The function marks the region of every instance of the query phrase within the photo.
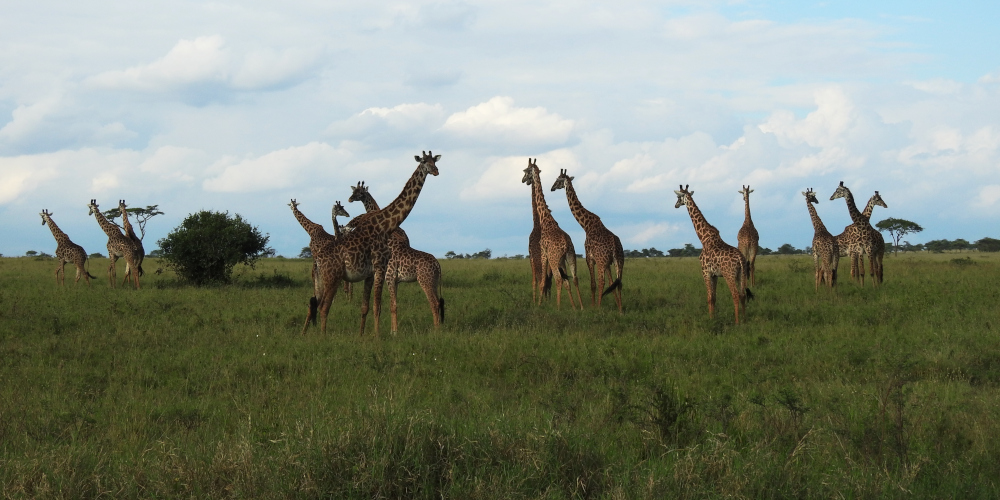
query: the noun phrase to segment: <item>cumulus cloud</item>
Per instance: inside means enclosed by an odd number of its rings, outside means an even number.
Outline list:
[[[226,192],[247,192],[262,191],[285,188],[295,185],[308,185],[317,173],[341,166],[350,158],[350,153],[342,149],[338,149],[322,142],[312,142],[305,145],[286,148],[257,157],[238,160],[231,158],[222,159],[212,166],[212,170],[221,170],[220,174],[204,181],[203,186],[206,191]]]
[[[50,114],[59,107],[60,96],[51,96],[32,104],[18,106],[12,113],[12,119],[0,129],[0,139],[12,142],[18,141],[35,132]]]
[[[439,128],[444,118],[444,110],[440,104],[412,103],[406,103],[391,107],[375,107],[369,108],[345,120],[333,123],[326,130],[327,134],[340,137],[362,137],[373,134],[389,132],[396,134],[402,133],[413,134],[433,132]]]
[[[531,144],[557,144],[566,142],[575,126],[573,120],[565,119],[557,114],[548,112],[544,107],[524,108],[515,107],[513,97],[497,96],[488,101],[469,108],[465,111],[455,113],[448,117],[442,128],[458,136],[489,142],[503,142],[507,141]]]
[[[301,79],[316,59],[316,53],[299,49],[281,51],[266,49],[247,52],[241,59],[228,47],[224,38],[220,35],[201,36],[192,40],[182,39],[163,57],[150,63],[101,73],[85,80],[86,84],[99,88],[148,92],[159,92],[179,90],[195,86],[215,85],[240,90],[259,90],[279,87]]]

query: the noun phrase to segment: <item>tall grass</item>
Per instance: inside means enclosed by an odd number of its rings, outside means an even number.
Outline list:
[[[736,328],[724,283],[715,319],[709,319],[697,259],[630,259],[626,267],[623,316],[610,301],[600,311],[589,307],[589,277],[584,276],[585,312],[553,303],[532,306],[528,262],[521,260],[451,260],[443,262],[446,323],[435,332],[425,297],[416,285],[400,285],[400,334],[391,337],[385,316],[382,339],[358,335],[360,287],[350,303],[339,293],[331,310],[330,333],[299,335],[310,292],[308,261],[270,259],[242,272],[234,286],[187,288],[148,258],[142,290],[110,289],[106,281],[57,287],[51,260],[0,259],[0,484],[5,497],[226,497],[425,498],[842,497],[998,497],[1000,452],[992,443],[1000,433],[1000,349],[996,343],[999,261],[988,255],[887,257],[884,287],[862,288],[843,279],[839,289],[814,291],[809,258],[773,256],[758,258],[758,284],[746,324]],[[95,258],[89,269],[103,279],[107,261]]]

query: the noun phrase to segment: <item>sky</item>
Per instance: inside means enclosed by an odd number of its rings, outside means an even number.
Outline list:
[[[686,211],[674,208],[677,185],[689,185],[704,215],[732,245],[745,217],[740,187],[751,185],[751,214],[763,247],[809,246],[814,234],[802,192],[813,187],[819,195],[818,215],[835,235],[851,222],[844,200],[827,201],[842,180],[862,205],[877,189],[889,208],[876,208],[873,223],[891,216],[917,222],[925,231],[905,238],[913,243],[937,239],[1000,237],[1000,32],[1000,5],[994,2],[850,1],[438,1],[77,1],[34,0],[4,6],[0,22],[0,255],[55,251],[55,241],[38,214],[47,208],[60,228],[90,253],[105,252],[106,237],[85,206],[93,198],[106,210],[123,198],[131,206],[157,205],[165,214],[150,220],[144,242],[147,251],[191,213],[206,209],[238,213],[268,236],[277,254],[293,257],[309,242],[287,204],[294,197],[305,215],[329,227],[334,200],[356,216],[364,207],[347,201],[351,186],[363,180],[383,207],[400,192],[423,150],[443,155],[404,225],[413,247],[437,255],[492,250],[494,256],[526,254],[531,224],[530,188],[520,182],[529,158],[537,158],[548,204],[561,227],[583,248],[584,233],[570,213],[564,191],[548,191],[561,169],[567,169],[583,205],[602,219],[628,249],[700,247]]]

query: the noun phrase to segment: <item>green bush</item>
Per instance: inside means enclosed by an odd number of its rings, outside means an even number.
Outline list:
[[[190,215],[164,238],[158,241],[162,256],[181,278],[198,285],[216,282],[230,282],[233,267],[237,264],[241,263],[253,266],[257,259],[272,254],[273,250],[266,247],[270,236],[261,234],[256,227],[252,226],[238,214],[232,217],[226,212],[203,211]]]

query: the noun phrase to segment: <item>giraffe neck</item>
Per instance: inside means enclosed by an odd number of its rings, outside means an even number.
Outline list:
[[[373,198],[370,193],[366,192],[364,198],[361,200],[367,212],[375,212],[381,209],[380,208],[376,201]]]
[[[335,215],[334,214],[333,219],[334,236],[340,238],[341,234],[340,226],[337,220],[337,216]]]
[[[851,192],[845,188],[846,193],[845,198],[851,219],[855,224],[864,225],[868,225],[868,219],[860,212],[858,210],[855,203],[854,198]]]
[[[68,240],[68,236],[57,226],[50,216],[46,216],[46,221],[49,228],[55,239],[59,242],[66,240]]]
[[[600,217],[585,209],[579,200],[571,181],[566,177],[565,184],[565,189],[569,205],[572,212],[579,224],[583,227],[585,231],[589,231],[594,228],[600,225]]]
[[[372,214],[368,222],[382,232],[388,233],[398,228],[412,210],[425,182],[428,172],[419,164],[417,168],[413,173],[401,192],[388,206]]]
[[[715,245],[722,240],[717,229],[707,222],[700,210],[694,202],[692,196],[687,195],[686,205],[695,230],[702,244],[704,250]]]
[[[121,238],[123,235],[119,227],[110,221],[95,207],[93,210],[95,217],[103,231],[111,238]]]
[[[875,206],[875,196],[872,196],[868,202],[865,209],[862,214],[865,218],[869,220],[873,212]]]
[[[744,224],[752,224],[750,208],[749,199],[749,194],[744,194],[745,206],[745,220]]]
[[[320,224],[315,223],[310,220],[299,211],[296,206],[292,207],[293,214],[305,231],[309,234],[311,238],[325,235],[329,235]]]
[[[828,232],[820,218],[815,208],[812,203],[807,200],[807,207],[809,211],[814,229],[815,233],[824,233]]]
[[[539,171],[537,168],[532,168],[533,203],[539,218],[540,224],[544,225],[554,220],[550,210],[545,201],[543,192],[541,186]]]
[[[123,206],[120,209],[123,219],[123,226],[125,230],[125,234],[128,238],[133,239],[138,239],[133,229],[133,227],[130,223],[128,217],[127,212]]]
[[[533,179],[531,187],[532,189],[531,204],[533,224],[533,228],[540,227],[540,219],[538,211],[538,204],[537,199],[535,195],[535,182]]]

